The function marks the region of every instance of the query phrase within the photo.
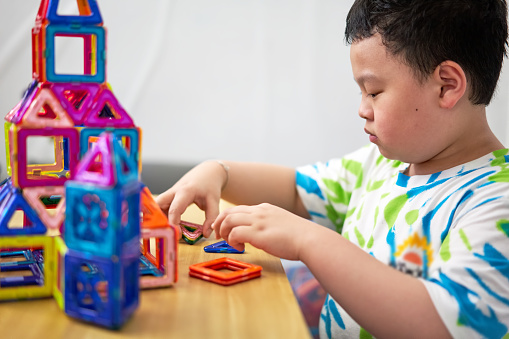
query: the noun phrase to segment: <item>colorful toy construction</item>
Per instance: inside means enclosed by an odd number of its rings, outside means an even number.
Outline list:
[[[5,137],[9,179],[3,183],[0,192],[0,300],[54,297],[61,309],[71,317],[109,328],[120,328],[138,307],[140,289],[173,285],[177,280],[177,245],[181,229],[169,225],[168,220],[156,204],[149,190],[140,182],[141,164],[141,130],[117,100],[106,80],[106,31],[96,0],[76,0],[76,15],[62,15],[59,10],[59,0],[42,0],[32,33],[33,80],[19,103],[5,117]],[[78,41],[83,47],[83,69],[78,75],[59,72],[55,42],[61,37]],[[49,145],[50,162],[34,163],[33,145]]]

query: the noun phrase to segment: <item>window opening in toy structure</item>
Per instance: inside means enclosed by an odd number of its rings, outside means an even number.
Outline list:
[[[68,139],[61,136],[27,136],[27,150],[26,148],[27,158],[27,178],[34,180],[48,178],[57,178],[67,176],[68,172],[64,167],[66,159],[70,159],[69,150],[64,148],[64,140],[70,141]]]
[[[39,118],[43,118],[51,120],[54,120],[57,116],[48,104],[44,104],[39,112],[37,113]]]
[[[108,281],[104,279],[104,277],[96,266],[91,264],[82,264],[78,274],[76,287],[78,296],[78,302],[79,306],[87,309],[96,310],[102,306],[100,305],[108,302]]]
[[[91,16],[91,11],[87,0],[60,0],[57,9],[57,14],[60,16],[79,16],[77,15],[86,16]]]
[[[17,210],[13,215],[9,221],[8,220],[7,227],[9,229],[19,229],[33,226],[32,222],[29,220],[25,213],[21,210]]]
[[[84,90],[77,90],[75,91],[71,90],[67,90],[63,92],[64,96],[69,102],[76,110],[80,110],[85,99],[90,95],[88,91]]]
[[[44,285],[44,266],[42,263],[44,259],[44,254],[42,249],[38,248],[29,249],[25,248],[20,249],[16,249],[0,250],[0,287],[42,286]]]
[[[151,237],[149,238],[144,238],[140,239],[140,244],[141,252],[148,261],[152,264],[140,262],[141,268],[145,267],[145,264],[163,271],[164,267],[163,256],[164,252],[165,240],[164,238]],[[146,271],[141,274],[148,275],[153,275],[153,272]]]
[[[115,120],[120,119],[120,116],[116,110],[107,103],[106,103],[100,112],[98,116],[101,119]]]
[[[85,61],[89,61],[85,59],[85,52],[86,48],[85,45],[87,38],[80,36],[71,36],[55,35],[55,74],[86,75]]]
[[[44,195],[39,197],[39,199],[46,209],[46,211],[50,216],[54,216],[56,213],[56,208],[61,199],[61,196],[51,195]]]

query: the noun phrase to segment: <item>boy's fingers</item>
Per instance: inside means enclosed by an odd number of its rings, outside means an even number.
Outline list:
[[[211,235],[212,231],[211,226],[212,224],[216,219],[219,214],[219,204],[211,199],[207,199],[206,205],[205,208],[205,214],[206,218],[203,225],[203,235],[207,238]]]
[[[231,230],[228,237],[227,241],[229,245],[242,252],[245,248],[245,243],[252,243],[253,232],[255,232],[252,227],[246,226],[240,226]]]
[[[170,225],[176,226],[180,224],[181,220],[181,216],[192,202],[192,200],[187,197],[180,195],[175,195],[169,207],[168,214],[168,218]]]
[[[168,190],[158,195],[155,199],[156,202],[163,211],[167,214],[168,212],[169,207],[171,204],[174,198],[175,193],[170,190]]]

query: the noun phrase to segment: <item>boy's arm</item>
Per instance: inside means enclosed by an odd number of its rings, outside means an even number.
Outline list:
[[[221,198],[236,204],[257,204],[263,202],[269,202],[304,217],[308,218],[309,216],[297,193],[295,185],[295,170],[287,167],[258,163],[230,162],[226,161],[222,164],[212,160],[201,163],[187,173],[172,187],[157,197],[157,201],[162,210],[168,215],[170,224],[178,225],[182,214],[190,204],[194,203],[205,212],[206,218],[204,224],[204,234],[207,238],[211,233],[210,226],[219,213],[219,202]]]
[[[229,176],[227,185],[223,188],[222,198],[236,205],[255,205],[263,203],[269,203],[278,206],[307,219],[309,215],[300,198],[297,192],[295,181],[296,173],[295,169],[271,164],[246,162],[224,162],[229,168]]]
[[[423,283],[418,279],[402,273],[379,261],[344,238],[333,231],[323,227],[317,227],[316,231],[308,232],[309,242],[321,245],[303,247],[300,258],[309,268],[324,288],[361,326],[376,337],[401,338],[415,337],[432,338],[450,338],[451,336],[439,315]]]
[[[273,255],[290,260],[302,260],[328,293],[365,329],[375,336],[393,338],[403,337],[448,338],[450,334],[438,314],[423,283],[416,278],[404,274],[379,261],[334,231],[302,218],[269,204],[263,204],[255,206],[237,206],[222,212],[213,224],[217,235],[227,240],[229,244],[241,250],[246,242]]]

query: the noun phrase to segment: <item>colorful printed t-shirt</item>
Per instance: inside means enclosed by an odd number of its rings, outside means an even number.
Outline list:
[[[370,145],[343,158],[298,168],[296,179],[298,192],[314,221],[335,230],[382,262],[419,279],[424,283],[439,314],[451,334],[458,338],[501,338],[508,334],[509,322],[509,149],[500,150],[463,165],[430,175],[405,176],[406,164],[384,158],[375,145]],[[334,337],[366,338],[371,337],[328,295],[321,312],[320,331],[321,338]],[[405,319],[394,319],[399,322]]]

